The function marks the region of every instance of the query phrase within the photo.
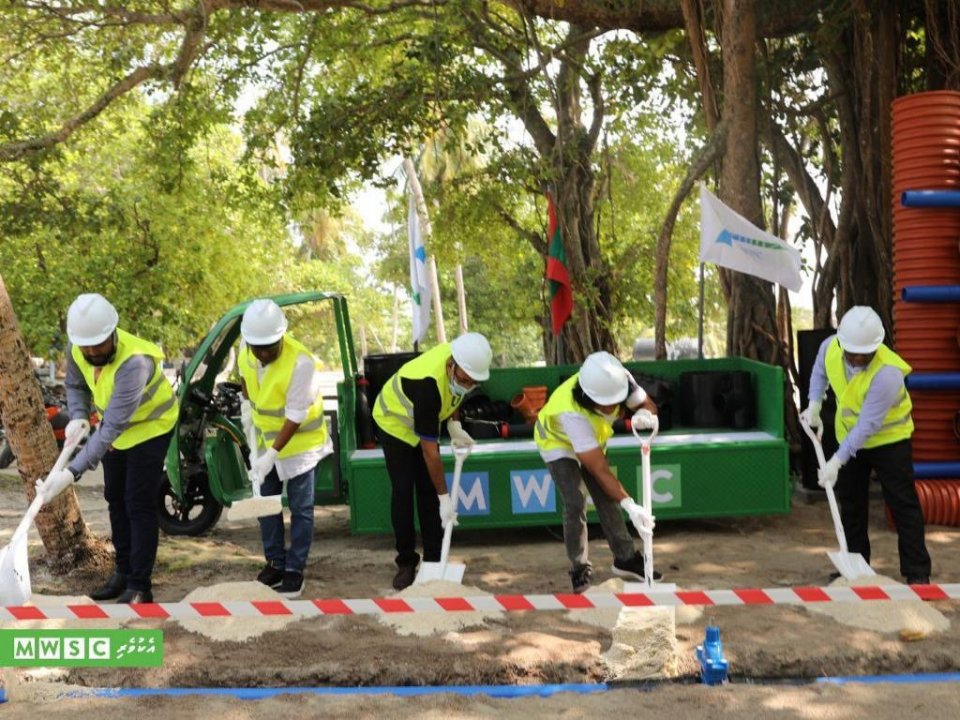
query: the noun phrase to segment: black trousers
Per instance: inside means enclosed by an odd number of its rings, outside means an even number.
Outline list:
[[[124,450],[110,450],[102,458],[104,477],[104,497],[108,505],[117,572],[127,576],[127,589],[142,591],[151,590],[151,576],[156,557],[159,538],[158,498],[165,455],[171,440],[172,431]]]
[[[391,507],[391,518],[395,536],[398,566],[414,566],[421,559],[416,550],[416,530],[414,520],[414,500],[419,517],[423,546],[423,559],[427,562],[438,562],[440,558],[443,531],[439,515],[439,499],[429,474],[420,446],[411,446],[385,432],[381,432],[381,443],[392,488]]]
[[[909,439],[868,449],[862,449],[840,470],[835,488],[849,552],[862,554],[869,563],[871,550],[868,536],[869,482],[871,469],[875,471],[885,500],[890,509],[897,527],[901,575],[910,577],[929,576],[931,572],[931,560],[925,544],[924,522],[914,483],[911,443]]]

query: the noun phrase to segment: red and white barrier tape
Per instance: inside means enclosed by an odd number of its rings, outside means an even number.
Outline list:
[[[828,602],[864,602],[902,600],[960,600],[960,584],[931,584],[846,587],[806,587],[759,589],[703,590],[628,593],[499,595],[485,596],[423,598],[379,597],[363,599],[337,599],[176,603],[63,605],[59,606],[0,606],[0,624],[42,620],[157,619],[161,620],[230,617],[262,617],[285,616],[311,617],[339,615],[378,615],[411,613],[512,612],[630,608],[637,607],[783,605],[801,605]]]

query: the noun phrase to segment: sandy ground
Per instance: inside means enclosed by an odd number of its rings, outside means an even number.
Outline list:
[[[666,710],[676,717],[877,718],[960,718],[960,695],[955,684],[826,686],[821,684],[760,684],[771,679],[810,680],[823,676],[960,671],[960,604],[947,602],[932,604],[951,622],[948,629],[921,637],[847,626],[832,617],[788,607],[717,608],[676,618],[676,655],[653,688],[508,700],[485,697],[287,697],[255,702],[208,698],[75,699],[44,702],[40,693],[23,693],[2,707],[6,717],[101,717],[117,706],[154,717],[254,718],[281,713],[321,717],[522,717],[552,715],[576,718],[627,707],[636,712]],[[165,664],[155,669],[73,669],[55,678],[82,687],[225,687],[499,685],[601,682],[614,677],[604,659],[613,644],[612,628],[575,612],[542,612],[481,618],[476,626],[427,636],[401,633],[369,616],[301,620],[244,642],[219,642],[172,623],[163,626],[141,621],[141,627],[164,627]],[[657,523],[657,567],[681,589],[825,585],[833,568],[825,553],[836,548],[826,504],[796,500],[789,516]],[[569,584],[563,546],[556,531],[542,528],[519,531],[456,531],[452,558],[467,564],[464,584],[489,593],[568,592]],[[392,537],[350,535],[348,507],[317,507],[314,544],[306,574],[305,598],[357,598],[392,594]],[[179,601],[192,591],[220,583],[252,581],[263,562],[257,525],[222,521],[203,538],[162,538],[154,582],[157,601]],[[697,670],[693,654],[708,621],[720,626],[733,683],[721,689],[692,684]],[[960,529],[927,527],[935,582],[960,582]],[[52,576],[44,567],[37,531],[31,533],[31,563],[35,593],[82,596],[92,586],[89,579]],[[886,528],[879,502],[872,509],[873,564],[878,573],[898,579],[895,535]],[[0,543],[6,543],[26,504],[16,475],[0,474]],[[85,518],[95,532],[109,534],[107,517],[98,478],[90,473],[78,488]],[[610,552],[600,535],[590,541],[596,585],[610,580]]]

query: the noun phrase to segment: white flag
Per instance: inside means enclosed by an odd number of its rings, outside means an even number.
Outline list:
[[[420,227],[420,222],[417,210],[416,200],[411,190],[409,198],[408,221],[408,236],[410,260],[410,286],[413,326],[413,343],[420,342],[425,335],[430,324],[431,300],[429,277],[426,263],[427,258]]]
[[[801,289],[802,281],[800,273],[801,259],[800,251],[778,238],[758,228],[726,205],[700,184],[701,214],[700,262],[711,262],[724,267],[759,277],[797,292]]]

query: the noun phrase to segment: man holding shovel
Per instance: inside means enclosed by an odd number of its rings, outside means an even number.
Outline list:
[[[583,593],[590,587],[593,571],[588,555],[585,486],[593,500],[607,541],[614,555],[613,574],[638,581],[645,580],[643,556],[636,549],[627,529],[620,508],[627,512],[638,531],[653,532],[653,519],[628,494],[610,468],[605,455],[606,443],[613,434],[612,426],[624,406],[635,414],[633,420],[641,430],[653,427],[652,415],[658,411],[655,404],[614,356],[605,351],[588,355],[578,372],[559,386],[539,413],[534,432],[535,441],[564,503],[563,532],[566,551],[572,567],[570,574],[574,593]],[[654,571],[654,579],[660,579],[660,574]]]
[[[104,497],[108,504],[116,568],[106,584],[89,594],[95,601],[115,599],[120,603],[152,602],[151,577],[159,540],[157,501],[162,475],[164,459],[178,415],[176,397],[162,370],[163,352],[158,346],[117,328],[118,312],[104,297],[96,293],[79,295],[67,311],[68,336],[66,386],[70,422],[65,429],[67,441],[89,430],[90,402],[102,419],[82,449],[65,469],[53,473],[36,487],[47,503],[85,473],[103,462]]]
[[[819,472],[819,485],[835,487],[848,550],[870,561],[870,544],[868,536],[869,482],[871,471],[875,471],[897,527],[900,570],[908,584],[928,584],[931,570],[931,560],[925,545],[924,522],[914,483],[911,438],[914,427],[911,414],[912,404],[903,379],[912,369],[902,358],[882,344],[885,333],[880,316],[867,306],[854,306],[842,317],[836,334],[821,343],[811,376],[808,397],[810,402],[801,417],[813,431],[822,428],[820,409],[828,384],[837,396],[837,408],[835,426],[839,448]]]
[[[403,590],[414,582],[420,557],[416,551],[416,530],[414,524],[414,498],[420,521],[424,561],[435,563],[440,560],[443,530],[449,523],[456,523],[456,500],[448,492],[439,449],[440,423],[446,420],[451,443],[471,446],[475,441],[462,428],[457,411],[464,397],[489,376],[492,354],[487,338],[478,333],[466,333],[447,343],[441,344],[405,364],[384,385],[375,402],[373,417],[380,430],[380,439],[392,488],[391,518],[395,535],[398,570],[393,580],[393,588]]]
[[[244,397],[240,417],[248,437],[251,422],[263,452],[257,457],[256,448],[250,448],[256,458],[251,469],[260,478],[262,496],[280,495],[285,481],[291,519],[289,548],[285,548],[285,531],[282,513],[259,518],[266,563],[256,579],[289,598],[298,598],[304,587],[304,572],[313,537],[315,469],[320,460],[333,452],[326,427],[318,375],[319,361],[305,346],[287,333],[287,321],[281,308],[271,299],[257,299],[250,303],[242,317],[241,332],[244,342],[238,362]]]

